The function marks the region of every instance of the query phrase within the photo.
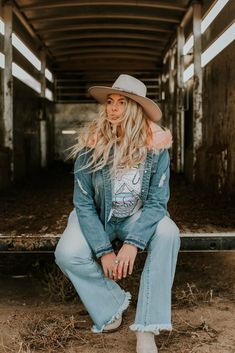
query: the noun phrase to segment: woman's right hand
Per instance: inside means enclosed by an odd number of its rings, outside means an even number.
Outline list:
[[[103,269],[104,274],[107,278],[115,280],[117,279],[117,264],[115,264],[116,256],[114,252],[112,252],[107,254],[106,254],[101,257],[101,262]]]

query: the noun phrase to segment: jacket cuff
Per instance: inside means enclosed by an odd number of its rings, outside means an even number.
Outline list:
[[[146,243],[142,240],[137,239],[134,237],[129,237],[125,239],[124,243],[129,244],[135,245],[137,247],[142,250],[144,250],[146,246]]]
[[[110,253],[114,251],[112,245],[106,245],[108,246],[101,247],[97,249],[94,250],[96,257],[99,258],[104,255],[108,253]]]

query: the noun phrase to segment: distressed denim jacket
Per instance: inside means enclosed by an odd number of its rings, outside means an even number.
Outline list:
[[[112,206],[112,187],[111,180],[109,176],[109,168],[107,165],[101,170],[92,173],[87,169],[80,171],[79,170],[90,156],[90,152],[78,155],[74,167],[74,188],[73,201],[81,229],[86,239],[97,258],[105,254],[113,251],[112,245],[106,232],[107,223],[110,217]],[[130,234],[126,237],[125,242],[136,246],[141,249],[145,249],[146,246],[154,233],[158,223],[165,215],[169,215],[167,208],[167,203],[169,199],[169,184],[170,170],[169,165],[170,161],[168,149],[164,148],[157,152],[149,149],[144,165],[142,184],[141,197],[143,204],[141,215],[136,221]]]

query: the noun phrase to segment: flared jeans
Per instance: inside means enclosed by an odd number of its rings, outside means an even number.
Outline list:
[[[127,308],[131,297],[130,293],[123,290],[118,283],[105,277],[102,268],[94,257],[93,253],[82,232],[78,221],[75,209],[69,215],[67,226],[57,245],[55,253],[55,260],[57,264],[66,276],[70,279],[83,303],[94,323],[92,331],[96,333],[103,331],[105,325],[112,322],[121,315],[123,311]],[[165,215],[158,223],[155,232],[151,238],[146,249],[147,255],[141,276],[136,313],[134,323],[129,327],[133,331],[141,331],[152,332],[157,335],[162,330],[172,330],[171,317],[171,290],[175,273],[178,252],[180,245],[179,229],[172,219]],[[131,216],[123,219],[112,217],[108,223],[107,233],[111,241],[117,238],[124,241],[132,226],[140,214],[141,210]]]

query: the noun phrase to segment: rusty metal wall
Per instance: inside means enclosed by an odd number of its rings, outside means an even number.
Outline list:
[[[14,137],[15,163],[15,182],[30,175],[34,175],[40,167],[40,123],[39,118],[41,106],[41,98],[31,89],[17,79],[13,79],[13,111],[14,123],[13,121]],[[0,171],[0,189],[4,189],[11,185],[10,178],[10,157],[7,149],[3,147],[3,133],[2,122],[0,119]],[[54,103],[47,101],[46,104],[47,130],[47,138],[48,144],[47,159],[49,163],[53,158],[54,150],[53,146],[54,142]],[[1,103],[0,110],[2,110],[3,106]],[[0,75],[3,73],[0,70]]]
[[[198,155],[197,180],[213,191],[235,193],[235,101],[235,68],[234,64],[235,42],[233,42],[219,55],[215,58],[204,68],[203,78],[203,147]]]
[[[26,86],[18,80],[14,79],[13,105],[14,125],[14,136],[15,158],[15,177],[17,181],[27,175],[31,174],[34,170],[40,168],[40,164],[39,123],[38,119],[40,107],[40,100],[37,94],[33,90]]]
[[[208,63],[202,70],[202,106],[202,113],[201,117],[202,129],[201,134],[202,140],[196,150],[196,156],[193,155],[193,146],[197,140],[194,117],[195,113],[195,106],[193,96],[197,81],[194,76],[184,84],[186,94],[185,95],[183,122],[184,129],[183,144],[184,151],[183,162],[183,172],[186,178],[190,182],[194,182],[202,186],[208,191],[221,193],[225,192],[235,194],[235,83],[235,68],[234,64],[235,42],[232,43]],[[165,100],[163,106],[164,115],[168,126],[172,129],[173,135],[175,138],[176,127],[175,125],[177,113],[179,106],[173,97],[177,96],[176,86],[173,93],[171,89],[172,84],[176,84],[176,77],[174,74],[174,68],[170,64],[171,53],[169,49],[168,56],[164,61],[163,66],[163,77],[162,88],[165,93]],[[234,21],[235,5],[235,1],[230,1],[202,35],[202,52],[204,52],[226,29]],[[174,138],[174,144],[172,150],[172,160],[174,169],[176,169],[178,141]],[[193,62],[193,50],[191,50],[187,56],[184,56],[184,68]],[[186,38],[192,29],[192,21],[190,20],[185,32]],[[207,0],[202,9],[202,13],[205,13],[209,6],[210,1]],[[196,157],[196,161],[194,165],[194,157]]]

